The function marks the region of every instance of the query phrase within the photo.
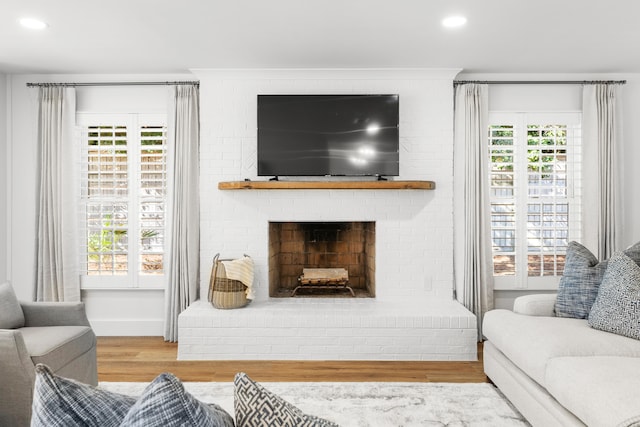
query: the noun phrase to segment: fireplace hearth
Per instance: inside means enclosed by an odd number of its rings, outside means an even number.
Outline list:
[[[292,297],[375,297],[375,222],[269,222],[269,297]],[[332,270],[334,275],[338,271],[344,270],[345,280],[305,281],[305,270],[309,273],[321,271],[327,272]],[[311,286],[301,286],[306,283]]]

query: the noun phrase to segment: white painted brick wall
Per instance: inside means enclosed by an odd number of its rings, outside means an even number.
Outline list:
[[[179,359],[287,359],[382,360],[476,360],[476,317],[452,300],[453,278],[453,85],[454,71],[316,70],[210,71],[196,71],[201,83],[201,295],[206,297],[213,256],[219,252],[224,259],[248,254],[254,259],[256,300],[243,310],[215,310],[207,302],[191,307],[180,316]],[[266,180],[257,176],[256,144],[257,94],[297,94],[380,93],[400,94],[400,173],[399,180],[431,180],[436,182],[436,191],[309,190],[221,191],[217,189],[218,182],[248,179]],[[327,307],[323,301],[303,302],[304,308],[269,299],[268,294],[268,221],[376,221],[376,297],[363,313],[352,313],[351,303],[360,308],[359,302],[334,301]],[[415,307],[409,313],[403,303]],[[336,313],[334,305],[344,308]]]
[[[245,253],[253,257],[256,267],[255,283],[257,300],[268,299],[267,231],[268,221],[377,221],[376,295],[381,301],[451,299],[453,285],[452,246],[453,221],[452,214],[452,178],[453,140],[452,107],[454,71],[387,71],[365,70],[341,71],[202,71],[198,73],[201,83],[201,233],[201,295],[206,295],[212,259],[217,252],[224,257],[238,257]],[[267,179],[256,176],[257,94],[276,94],[315,93],[394,93],[400,96],[400,179],[434,180],[437,186],[436,191],[341,191],[337,190],[219,191],[217,185],[219,181]]]

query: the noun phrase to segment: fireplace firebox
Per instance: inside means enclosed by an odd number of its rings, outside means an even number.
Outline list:
[[[375,297],[375,222],[269,222],[269,297]],[[348,276],[347,286],[300,286],[306,281],[302,280],[305,268],[308,272],[316,269],[336,271],[346,270],[345,276]]]

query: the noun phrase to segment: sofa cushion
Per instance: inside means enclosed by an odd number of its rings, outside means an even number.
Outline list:
[[[214,404],[206,404],[196,399],[184,389],[183,385],[178,378],[169,373],[163,373],[158,376],[146,388],[141,396],[131,408],[120,425],[129,427],[136,426],[144,427],[151,426],[174,427],[182,426],[205,427],[234,427],[233,418],[219,406]]]
[[[135,402],[135,398],[107,391],[55,375],[46,365],[38,364],[35,371],[36,375],[33,396],[31,427],[63,426],[68,427],[112,427],[119,426],[124,417]]]
[[[51,326],[49,327],[25,327],[20,329],[28,352],[34,364],[42,363],[48,366],[55,372],[71,361],[91,350],[95,345],[96,338],[94,333],[90,327],[86,326]]]
[[[267,390],[259,384],[255,382],[244,373],[237,373],[234,380],[234,404],[237,427],[254,426],[285,426],[308,427],[339,427],[335,423],[313,416],[305,414],[299,409]]]
[[[640,382],[640,359],[620,357],[595,356],[593,357],[564,357],[551,359],[548,363],[545,382],[547,390],[562,405],[589,426],[623,426],[640,425],[640,396],[637,389]]]
[[[15,329],[23,327],[25,323],[25,320],[23,312],[19,302],[11,285],[7,282],[0,284],[0,329]]]
[[[607,267],[608,261],[598,262],[597,258],[584,246],[576,242],[569,242],[567,250],[564,271],[559,283],[558,292],[555,307],[555,316],[586,319],[597,296],[599,287]],[[640,266],[640,241],[623,252]]]
[[[485,314],[483,325],[483,332],[486,337],[499,350],[523,371],[541,385],[545,387],[545,372],[548,361],[556,357],[585,356],[609,356],[640,357],[640,341],[590,328],[585,319],[529,316],[514,313],[508,310],[492,310]]]

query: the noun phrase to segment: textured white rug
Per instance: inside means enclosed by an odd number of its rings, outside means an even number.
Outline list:
[[[485,426],[489,427],[529,425],[493,385],[485,383],[481,384],[469,383],[462,384],[448,383],[331,383],[313,382],[288,383],[264,382],[263,386],[299,408],[306,413],[328,419],[344,427],[437,426]],[[233,416],[233,384],[218,382],[185,382],[185,389],[203,402],[219,404]],[[147,383],[102,382],[99,387],[112,391],[135,396],[140,395]]]

